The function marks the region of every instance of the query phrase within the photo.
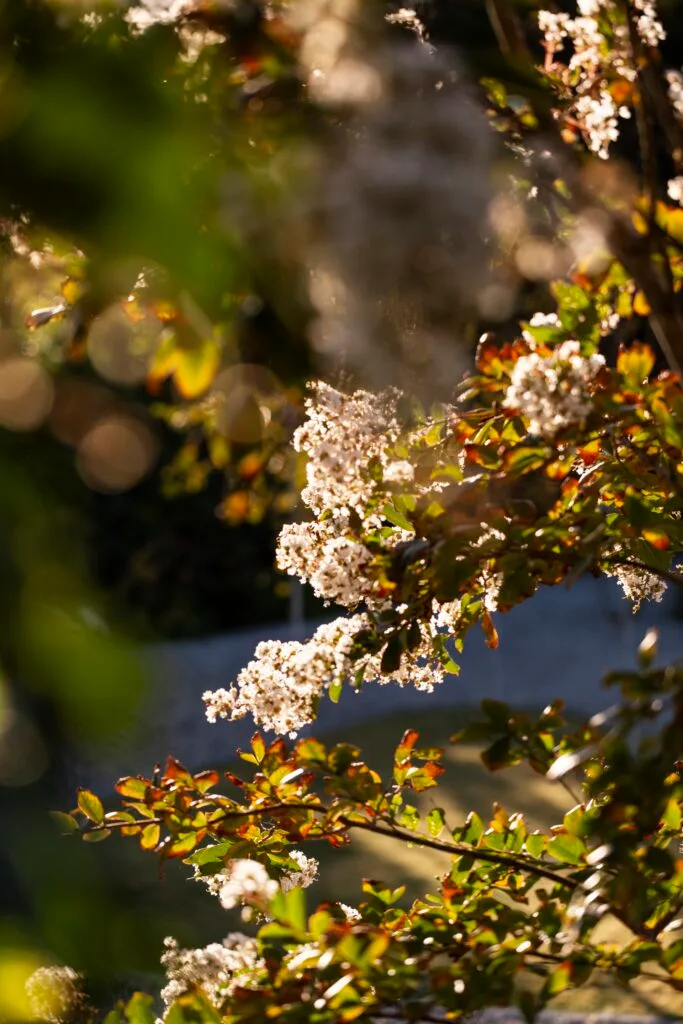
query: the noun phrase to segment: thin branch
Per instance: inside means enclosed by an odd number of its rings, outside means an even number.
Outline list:
[[[354,829],[372,833],[455,856],[469,856],[474,859],[524,871],[573,890],[578,888],[579,883],[556,872],[514,855],[456,843],[448,843],[416,833],[377,823],[358,821],[343,815],[334,819],[348,830]],[[331,809],[323,805],[303,803],[266,804],[256,808],[234,811],[225,809],[224,818],[213,821],[211,825],[228,818],[274,816],[283,815],[292,811],[305,811],[323,815],[329,814]],[[104,822],[89,830],[93,832],[126,828],[138,823],[131,822]],[[164,818],[147,818],[139,823],[143,827],[150,824],[164,825]]]

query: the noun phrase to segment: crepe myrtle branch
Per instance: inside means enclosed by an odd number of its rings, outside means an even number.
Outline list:
[[[477,848],[464,844],[446,842],[384,824],[358,820],[341,815],[333,820],[348,829],[368,832],[455,856],[469,856],[476,860],[500,865],[526,872],[572,890],[577,889],[580,883],[557,872],[512,854]],[[236,811],[226,810],[223,818],[214,819],[213,824],[232,818],[247,818],[284,815],[292,811],[304,811],[324,815],[331,814],[331,809],[322,804],[290,803],[266,804],[253,809]],[[106,821],[92,827],[89,831],[94,832],[130,828],[131,821],[111,822]],[[165,822],[162,817],[144,819],[143,825],[157,824],[163,826]]]

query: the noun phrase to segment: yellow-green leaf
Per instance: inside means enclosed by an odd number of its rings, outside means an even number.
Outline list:
[[[82,788],[78,792],[77,803],[79,809],[87,819],[96,824],[101,824],[104,819],[104,809],[101,801],[97,795],[86,789]]]

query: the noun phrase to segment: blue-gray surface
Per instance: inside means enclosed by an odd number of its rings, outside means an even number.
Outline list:
[[[543,588],[535,597],[495,620],[501,640],[498,651],[488,650],[478,629],[469,634],[460,658],[461,672],[427,695],[407,687],[366,685],[358,695],[347,690],[338,704],[323,700],[315,729],[320,733],[339,728],[349,731],[353,724],[400,711],[478,703],[484,697],[502,698],[520,707],[541,708],[553,698],[563,697],[570,708],[591,713],[611,704],[613,698],[599,686],[602,675],[613,668],[633,666],[637,647],[648,626],[656,625],[660,633],[660,660],[670,660],[683,656],[683,620],[676,615],[675,598],[646,607],[636,617],[613,581],[582,578],[572,587]],[[239,746],[246,746],[254,728],[251,722],[207,724],[203,714],[202,691],[229,685],[252,656],[256,643],[269,637],[302,639],[311,634],[315,624],[305,623],[297,627],[283,624],[203,640],[155,645],[142,653],[150,672],[150,688],[139,716],[140,726],[107,750],[99,749],[77,768],[80,783],[107,787],[119,774],[149,773],[154,763],[171,753],[194,768],[225,762]]]

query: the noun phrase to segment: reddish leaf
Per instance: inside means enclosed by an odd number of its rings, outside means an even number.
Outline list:
[[[484,633],[485,641],[488,647],[495,650],[499,645],[499,637],[491,616],[489,612],[485,611],[482,617],[482,628]]]
[[[121,796],[135,800],[144,800],[147,788],[151,783],[149,779],[146,779],[140,776],[134,777],[126,777],[119,779],[115,786],[116,790]]]

